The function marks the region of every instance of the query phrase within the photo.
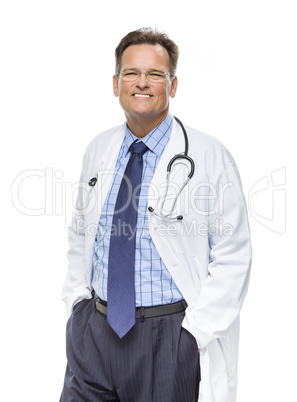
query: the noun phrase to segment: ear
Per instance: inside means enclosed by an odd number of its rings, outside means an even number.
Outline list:
[[[113,78],[113,91],[115,96],[118,97],[119,95],[119,85],[118,80],[116,75],[114,75]]]
[[[171,85],[170,96],[172,98],[174,98],[176,94],[178,83],[177,77],[175,77],[172,81]]]

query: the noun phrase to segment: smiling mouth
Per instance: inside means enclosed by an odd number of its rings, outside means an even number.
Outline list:
[[[142,94],[136,93],[132,95],[135,97],[149,98],[153,96],[152,95],[146,94]]]

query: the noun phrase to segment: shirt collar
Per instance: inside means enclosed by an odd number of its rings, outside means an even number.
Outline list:
[[[172,114],[168,113],[165,119],[155,128],[150,132],[143,138],[141,139],[135,136],[129,129],[126,123],[126,131],[124,140],[125,154],[128,152],[129,148],[133,142],[137,141],[141,141],[146,144],[150,151],[154,152],[157,156],[161,155],[170,137],[171,131],[172,131],[173,119]]]

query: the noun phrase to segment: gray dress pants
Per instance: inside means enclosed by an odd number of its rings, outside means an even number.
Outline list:
[[[63,389],[60,402],[92,402],[109,401],[132,402],[197,402],[198,398],[200,377],[200,369],[198,347],[195,339],[188,331],[180,326],[184,317],[184,312],[163,316],[136,320],[135,326],[120,340],[109,325],[106,317],[95,309],[93,298],[79,302],[75,307],[74,311],[67,323],[66,337],[67,365]]]

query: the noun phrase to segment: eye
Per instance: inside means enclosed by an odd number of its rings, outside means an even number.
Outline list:
[[[125,77],[135,77],[139,75],[135,72],[127,72],[122,75]]]
[[[160,78],[163,78],[163,75],[159,73],[149,73],[148,75],[153,78],[158,78],[156,79]]]

